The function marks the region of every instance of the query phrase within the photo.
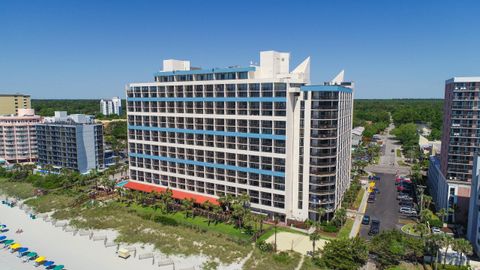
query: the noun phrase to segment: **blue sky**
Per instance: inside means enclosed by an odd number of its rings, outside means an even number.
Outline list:
[[[292,52],[291,69],[308,55],[312,57],[312,82],[326,82],[342,69],[346,69],[346,78],[356,82],[356,98],[442,98],[444,80],[454,76],[480,76],[480,1],[401,0],[395,1],[346,0],[330,1],[275,1],[271,0],[213,1],[68,1],[32,1],[2,0],[0,4],[0,92],[22,92],[31,94],[35,98],[98,98],[124,95],[124,84],[131,82],[153,81],[153,72],[161,69],[162,60],[170,58],[189,59],[195,67],[222,67],[234,65],[248,65],[251,60],[258,61],[259,50],[275,50]]]

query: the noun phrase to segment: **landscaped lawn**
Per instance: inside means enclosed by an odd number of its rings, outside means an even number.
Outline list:
[[[353,209],[357,210],[359,208],[363,198],[365,191],[365,189],[364,188],[360,188],[359,192],[358,193],[355,201],[352,206],[352,210]]]
[[[401,150],[400,149],[396,149],[396,156],[400,158],[402,155],[401,154]]]
[[[338,238],[348,238],[353,226],[355,220],[348,218],[346,222],[342,228],[339,231],[337,235]]]
[[[17,197],[20,199],[25,199],[33,196],[35,188],[29,183],[8,181],[8,179],[4,178],[0,178],[0,193],[2,193],[6,194],[10,196]]]
[[[252,237],[252,235],[248,235],[242,230],[236,228],[231,224],[223,223],[219,223],[215,224],[212,220],[208,226],[208,219],[202,216],[190,217],[186,218],[184,212],[177,212],[169,214],[161,213],[161,210],[156,210],[150,207],[145,207],[135,204],[133,204],[127,208],[134,210],[142,216],[149,215],[153,215],[158,220],[162,223],[168,223],[165,225],[183,225],[189,227],[194,227],[198,229],[208,231],[220,233],[239,239],[246,241],[249,241]],[[264,226],[265,229],[265,223]]]

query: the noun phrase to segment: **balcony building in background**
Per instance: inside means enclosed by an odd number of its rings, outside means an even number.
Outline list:
[[[191,67],[189,61],[165,60],[162,71],[155,74],[155,81],[150,83],[132,83],[127,86],[127,103],[130,180],[126,187],[146,191],[172,189],[175,198],[194,198],[199,202],[207,200],[215,202],[218,197],[229,194],[235,196],[246,193],[251,197],[250,206],[253,211],[279,216],[283,219],[303,221],[308,218],[317,219],[317,208],[325,208],[329,217],[341,203],[344,194],[350,183],[350,162],[352,119],[352,83],[343,82],[343,71],[331,82],[319,85],[310,85],[310,58],[306,59],[293,70],[289,70],[290,54],[272,51],[260,52],[260,65],[256,66],[203,69]]]
[[[473,179],[474,157],[479,154],[480,148],[480,77],[455,77],[446,81],[445,91],[443,131],[442,136],[440,159],[434,162],[431,162],[429,171],[434,171],[437,173],[429,173],[429,184],[430,190],[436,202],[437,209],[444,208],[452,208],[456,212],[448,218],[450,222],[460,222],[466,224],[469,210],[470,187]]]
[[[112,115],[121,115],[122,111],[121,99],[118,97],[114,97],[110,100],[103,100],[105,99],[100,100],[100,109],[101,113],[105,116]]]
[[[81,173],[87,173],[91,170],[99,170],[104,168],[104,155],[103,128],[101,124],[95,124],[93,117],[87,115],[79,114],[67,115],[67,113],[62,111],[56,111],[54,117],[46,117],[43,124],[37,124],[38,161],[39,165],[44,166],[49,165],[60,168],[66,168],[75,170]]]
[[[42,117],[35,115],[34,109],[25,109],[19,108],[17,114],[7,115],[0,116],[0,159],[3,159],[10,163],[29,162],[33,162],[37,160],[37,143],[35,126],[42,121]]]
[[[1,94],[0,92],[0,115],[10,115],[17,114],[19,108],[20,109],[30,109],[31,107],[30,95],[26,95],[18,93],[14,94]]]

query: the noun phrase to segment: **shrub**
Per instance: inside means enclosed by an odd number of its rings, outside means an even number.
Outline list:
[[[339,228],[332,224],[328,224],[324,226],[322,226],[322,230],[325,232],[331,233],[335,233],[339,231]]]
[[[272,244],[270,243],[268,243],[264,241],[258,241],[256,244],[257,248],[261,251],[264,252],[272,252],[274,249]]]

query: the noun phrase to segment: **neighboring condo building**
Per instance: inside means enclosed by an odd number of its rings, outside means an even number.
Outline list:
[[[34,109],[18,109],[18,114],[0,116],[0,158],[12,163],[27,162],[33,162],[37,160],[37,143],[35,126],[42,121],[42,117],[35,115]]]
[[[429,174],[430,190],[435,199],[437,208],[451,208],[455,209],[455,214],[449,217],[449,221],[466,223],[468,214],[470,191],[470,186],[473,178],[474,156],[480,152],[480,99],[479,95],[480,91],[480,77],[455,77],[446,81],[445,91],[443,131],[442,136],[440,160],[434,157],[430,163]]]
[[[155,83],[131,83],[126,87],[129,142],[130,181],[125,187],[146,191],[172,189],[175,198],[195,198],[197,202],[208,201],[217,202],[216,198],[229,194],[235,196],[245,193],[250,196],[252,210],[270,215],[277,214],[282,219],[303,221],[308,218],[318,219],[317,208],[327,209],[328,217],[340,205],[344,194],[350,183],[350,164],[353,94],[351,83],[343,82],[343,71],[330,83],[319,85],[310,85],[310,58],[306,59],[291,72],[289,68],[290,54],[271,51],[260,52],[260,66],[202,69],[190,67],[190,61],[164,60],[162,71],[155,74]]]
[[[82,173],[87,173],[92,170],[104,168],[104,157],[103,128],[101,124],[95,124],[93,117],[81,114],[77,114],[67,115],[67,112],[61,111],[57,111],[54,117],[46,117],[44,123],[37,125],[38,158],[38,162],[40,166],[51,165],[55,167],[72,169]]]
[[[480,196],[480,158],[477,153],[474,160],[473,165],[474,163],[473,171],[471,189],[470,205],[469,208],[468,218],[467,237],[470,241],[472,245],[477,256],[480,256]]]
[[[102,114],[106,116],[111,115],[120,115],[122,110],[121,101],[122,100],[118,97],[114,97],[110,100],[103,100],[105,99],[100,100],[100,110]]]
[[[31,107],[30,95],[26,95],[18,93],[14,94],[0,94],[0,115],[9,115],[16,114],[19,108],[20,109],[30,109]]]

